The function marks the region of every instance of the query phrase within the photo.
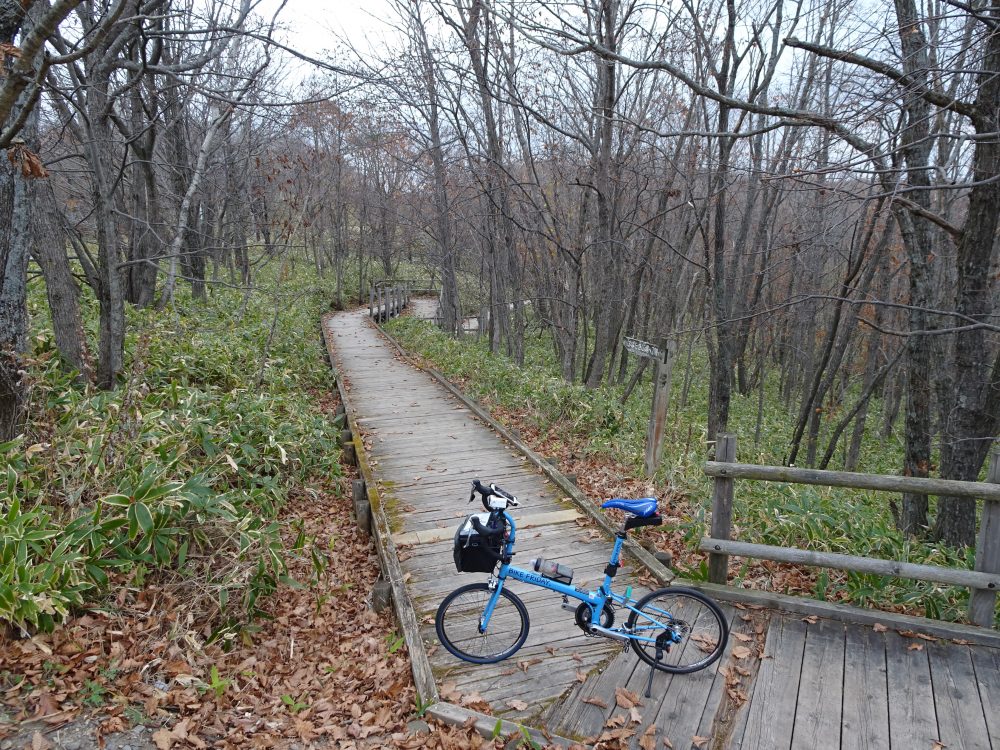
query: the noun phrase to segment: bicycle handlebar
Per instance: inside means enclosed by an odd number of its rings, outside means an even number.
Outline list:
[[[487,486],[482,484],[477,478],[472,483],[472,491],[470,494],[469,502],[473,501],[477,492],[480,494],[482,503],[485,509],[491,511],[494,509],[489,506],[488,501],[491,496],[497,496],[505,499],[514,507],[518,507],[519,503],[516,496],[491,483]]]

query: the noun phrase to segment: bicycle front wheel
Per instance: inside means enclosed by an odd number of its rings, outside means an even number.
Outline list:
[[[640,600],[630,614],[627,625],[634,635],[631,644],[641,660],[664,672],[684,674],[703,669],[719,659],[724,652],[729,632],[728,624],[718,605],[700,592],[682,587],[667,587],[650,593]]]
[[[447,596],[438,608],[435,620],[436,629],[439,640],[450,653],[462,660],[480,664],[494,663],[506,659],[518,651],[528,637],[529,619],[524,603],[517,596],[503,588],[485,632],[479,626],[488,603],[494,592],[484,583],[475,583],[458,588]]]

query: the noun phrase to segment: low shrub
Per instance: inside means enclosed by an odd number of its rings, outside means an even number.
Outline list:
[[[241,292],[219,289],[206,303],[181,298],[173,311],[130,311],[127,368],[117,390],[99,391],[79,385],[59,364],[37,281],[31,289],[34,325],[27,377],[31,380],[30,419],[24,434],[0,447],[0,618],[26,632],[52,629],[74,609],[102,601],[111,587],[138,586],[151,579],[179,588],[213,637],[229,636],[260,613],[261,602],[287,575],[276,516],[289,491],[316,479],[338,475],[339,424],[315,409],[313,393],[331,383],[316,327],[328,300],[314,279],[304,278],[261,287],[245,301]]]

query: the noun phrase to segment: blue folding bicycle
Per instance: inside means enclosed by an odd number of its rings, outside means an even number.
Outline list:
[[[448,594],[438,608],[435,620],[438,639],[451,654],[470,663],[487,664],[507,659],[520,649],[529,634],[529,616],[522,600],[504,586],[509,578],[562,594],[563,607],[575,610],[575,624],[588,635],[617,639],[651,667],[650,684],[654,670],[684,674],[704,669],[720,658],[728,641],[728,622],[717,604],[700,592],[690,588],[666,586],[634,600],[629,586],[624,595],[612,591],[612,582],[621,564],[621,551],[629,529],[662,524],[655,498],[611,499],[601,507],[623,509],[628,515],[622,530],[618,531],[602,585],[595,591],[583,591],[571,585],[573,571],[566,566],[541,560],[532,561],[534,571],[511,566],[515,546],[516,524],[506,509],[520,506],[516,497],[493,484],[485,485],[475,479],[470,497],[472,503],[478,493],[487,512],[468,516],[456,533],[454,552],[456,567],[461,572],[489,572],[489,581],[465,585]],[[616,607],[628,610],[624,625],[616,626]],[[580,602],[574,609],[570,598]]]

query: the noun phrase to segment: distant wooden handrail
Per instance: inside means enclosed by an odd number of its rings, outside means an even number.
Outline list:
[[[409,303],[412,290],[405,284],[389,287],[374,283],[369,288],[369,316],[378,322],[385,322],[390,318],[400,315]]]
[[[971,588],[969,620],[978,625],[988,627],[994,624],[997,591],[1000,587],[1000,451],[993,451],[986,483],[932,478],[906,477],[736,463],[736,435],[719,434],[716,444],[716,461],[705,462],[704,474],[713,478],[711,537],[702,538],[699,549],[709,553],[708,577],[711,582],[725,584],[728,579],[728,559],[730,555],[937,582]],[[734,483],[736,479],[851,488],[889,492],[908,492],[920,494],[981,499],[985,501],[977,545],[974,571],[848,555],[742,542],[732,539]]]

